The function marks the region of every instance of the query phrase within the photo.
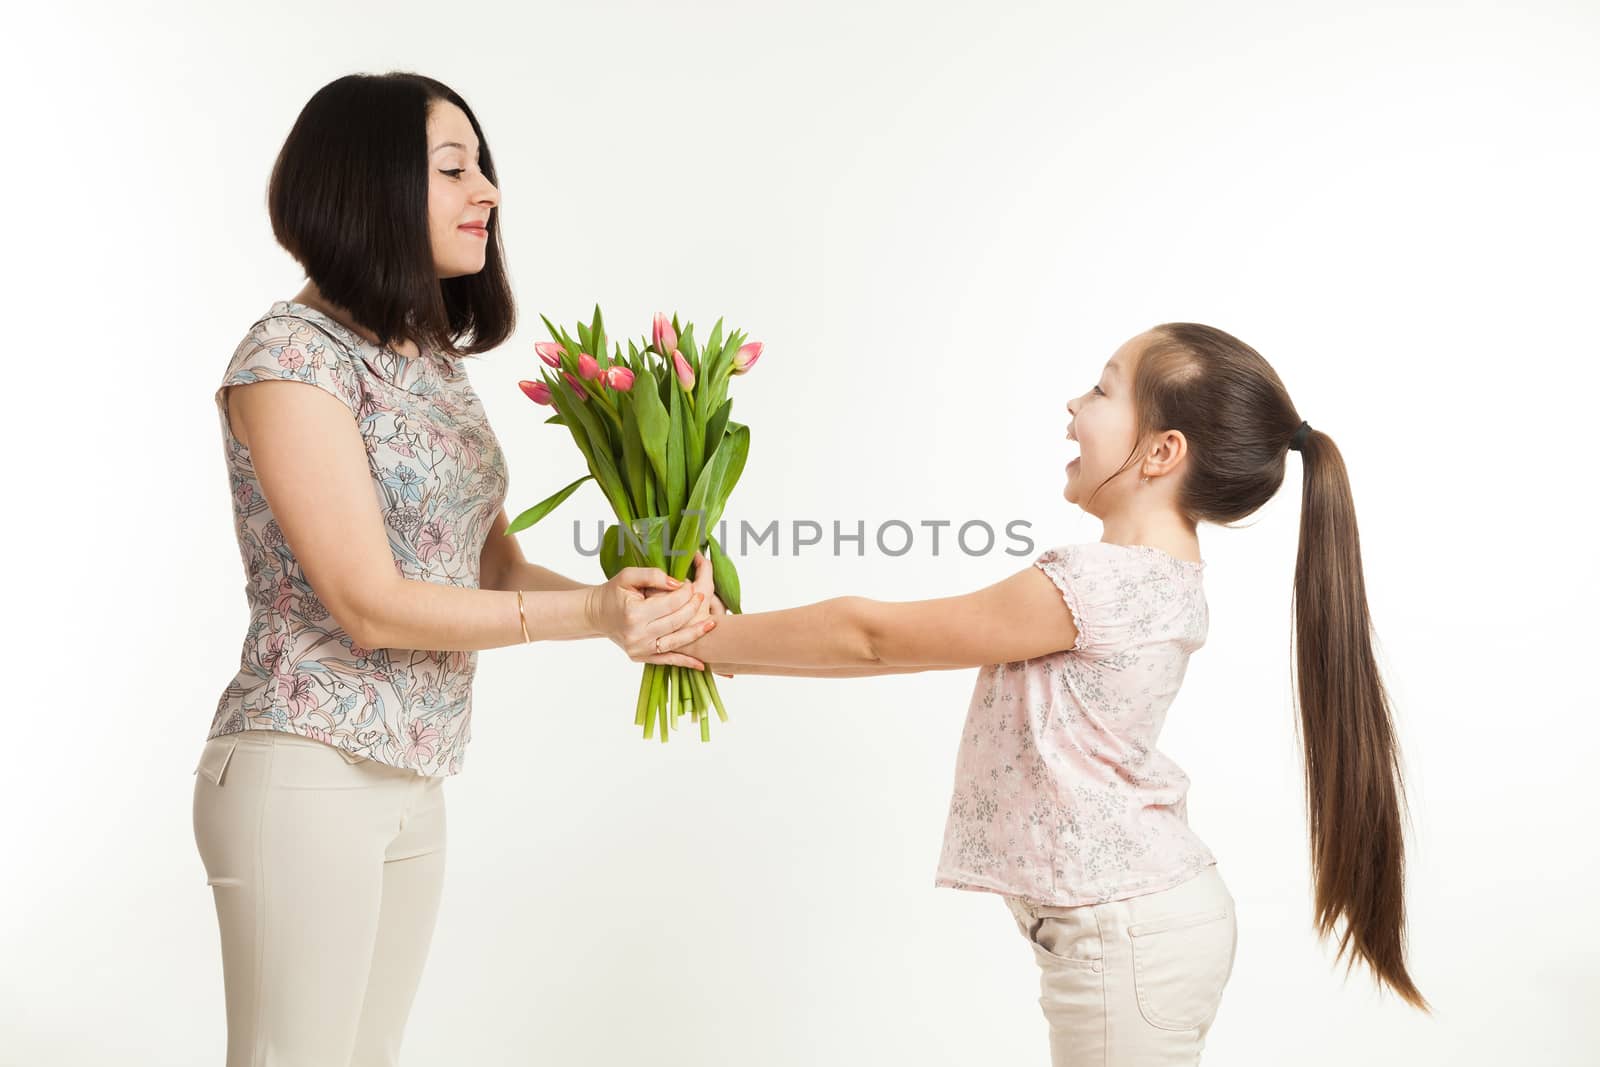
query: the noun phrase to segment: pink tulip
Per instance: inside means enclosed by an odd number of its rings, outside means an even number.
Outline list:
[[[683,388],[687,390],[693,389],[695,382],[695,371],[679,351],[674,350],[673,355],[674,367],[679,381]]]
[[[733,374],[742,374],[748,371],[757,361],[762,353],[764,346],[762,342],[751,342],[738,349],[733,361]]]
[[[561,366],[561,357],[565,349],[559,344],[552,342],[537,342],[534,347],[545,364],[558,370]]]
[[[579,353],[578,364],[580,376],[586,380],[593,380],[601,376],[601,370],[597,361],[593,356],[586,353]]]
[[[630,391],[634,383],[635,376],[633,371],[625,367],[613,366],[605,370],[602,375],[602,379],[607,386],[618,391],[626,392]]]
[[[654,317],[653,324],[653,340],[656,350],[664,356],[675,351],[677,346],[677,337],[669,318],[663,313],[657,312]]]
[[[587,398],[583,381],[575,377],[569,372],[563,372],[567,381],[572,387],[577,394],[578,399],[582,402],[586,402]]]
[[[526,380],[517,382],[519,386],[526,395],[535,402],[544,405],[552,405],[552,394],[548,385],[541,381],[533,381]]]

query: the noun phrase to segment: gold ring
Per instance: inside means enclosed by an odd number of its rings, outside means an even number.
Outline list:
[[[663,653],[659,646],[659,642],[660,638],[658,637],[654,639],[654,649],[656,654],[659,655]]]

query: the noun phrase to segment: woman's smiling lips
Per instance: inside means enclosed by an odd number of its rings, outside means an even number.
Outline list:
[[[480,224],[466,224],[457,228],[463,231],[463,232],[486,239],[487,233],[486,227]]]

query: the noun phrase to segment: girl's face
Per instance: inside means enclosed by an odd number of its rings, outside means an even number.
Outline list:
[[[485,265],[489,228],[494,225],[490,215],[499,202],[499,192],[478,167],[478,142],[466,113],[448,101],[434,101],[427,122],[429,178],[429,220],[432,251],[439,278],[456,277],[481,271]]]
[[[1133,372],[1146,338],[1141,334],[1124,343],[1104,366],[1095,385],[1067,403],[1071,419],[1066,438],[1079,444],[1079,455],[1067,464],[1064,498],[1102,519],[1138,486],[1142,465],[1137,461],[1096,492],[1096,487],[1126,462],[1135,441],[1136,418],[1132,390]]]

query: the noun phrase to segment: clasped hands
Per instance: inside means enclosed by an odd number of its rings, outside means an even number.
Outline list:
[[[702,637],[717,625],[716,616],[726,615],[726,609],[714,592],[714,578],[710,562],[697,552],[694,558],[694,581],[679,581],[654,567],[625,567],[604,584],[591,587],[587,611],[594,627],[612,640],[635,662],[677,665],[703,671],[706,665],[696,658],[674,651]]]

